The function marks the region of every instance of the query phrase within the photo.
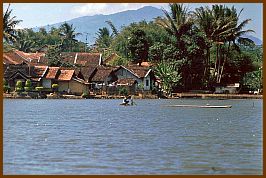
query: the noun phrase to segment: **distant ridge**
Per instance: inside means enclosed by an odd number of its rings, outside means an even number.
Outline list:
[[[145,6],[145,7],[135,10],[129,10],[112,14],[108,15],[102,15],[102,14],[90,16],[86,16],[80,17],[66,21],[67,23],[72,24],[76,28],[76,32],[82,33],[83,34],[76,38],[86,43],[86,33],[88,33],[87,38],[88,36],[88,38],[87,42],[90,44],[94,43],[96,35],[95,34],[98,30],[100,28],[107,27],[109,28],[108,24],[104,21],[110,20],[114,24],[117,29],[121,29],[121,26],[126,26],[134,22],[139,22],[143,20],[147,21],[148,22],[159,16],[163,16],[163,14],[162,10],[151,6]],[[50,30],[52,26],[58,28],[63,22],[59,22],[61,23],[50,24],[45,26],[41,26],[48,30]],[[32,28],[37,31],[40,27],[35,27],[37,28]]]

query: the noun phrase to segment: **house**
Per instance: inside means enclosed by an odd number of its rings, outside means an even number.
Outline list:
[[[89,85],[82,79],[78,78],[75,74],[75,70],[73,69],[60,69],[59,72],[57,79],[57,82],[59,86],[58,91],[60,92],[64,92],[68,93],[81,95],[84,92],[88,92],[89,90]]]
[[[91,75],[89,79],[89,80],[91,84],[91,89],[95,91],[99,90],[102,91],[107,91],[107,87],[111,84],[117,80],[117,78],[113,70],[116,69],[112,67],[108,67],[98,66]]]
[[[46,72],[48,67],[46,66],[30,66],[24,63],[20,64],[13,65],[15,64],[8,65],[4,72],[4,77],[7,82],[8,80],[9,87],[10,85],[11,90],[14,90],[17,81],[21,80],[24,87],[26,80],[30,80],[32,82],[32,86],[35,87],[39,85],[40,85],[41,81],[44,76]]]
[[[51,89],[52,88],[52,84],[57,83],[57,79],[59,74],[59,67],[48,67],[48,69],[42,80],[42,86],[45,88]]]
[[[215,88],[215,93],[220,94],[224,93],[227,94],[234,94],[238,93],[238,88],[239,90],[240,84],[238,83],[233,83],[235,84],[221,85],[217,85]]]
[[[118,79],[115,83],[117,84],[115,85],[119,87],[121,86],[125,87],[129,92],[129,94],[135,94],[136,90],[137,90],[138,86],[137,80],[136,80],[132,78],[120,78],[122,79]]]
[[[115,75],[117,76],[118,80],[121,79],[131,79],[136,80],[136,81],[141,88],[145,91],[150,91],[154,85],[155,77],[152,70],[146,67],[136,66],[129,66],[127,67],[123,66],[119,66],[115,71]]]

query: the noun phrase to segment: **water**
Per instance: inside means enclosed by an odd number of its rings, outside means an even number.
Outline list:
[[[137,105],[132,107],[119,106],[120,100],[12,100],[4,99],[4,131],[3,174],[69,174],[73,175],[88,174],[262,174],[262,100],[212,100],[190,99],[164,100],[135,100]],[[162,107],[166,104],[207,104],[216,105],[233,105],[231,109],[184,108]]]

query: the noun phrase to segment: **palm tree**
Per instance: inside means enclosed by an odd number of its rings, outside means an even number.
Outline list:
[[[112,36],[117,36],[119,33],[117,29],[114,25],[109,19],[108,21],[105,22],[111,27],[113,33]]]
[[[15,48],[19,50],[19,51],[28,52],[33,52],[35,47],[36,46],[34,41],[33,40],[29,38],[29,35],[27,30],[18,30],[17,32],[17,36],[18,38],[14,44]]]
[[[206,6],[204,9],[204,7],[196,8],[194,13],[195,17],[195,21],[201,31],[204,32],[208,44],[209,44],[206,50],[205,66],[204,73],[204,78],[208,78],[209,73],[210,61],[210,50],[212,46],[212,41],[213,37],[212,36],[214,29],[214,21],[211,10]]]
[[[97,46],[100,50],[103,49],[109,48],[110,44],[111,46],[112,36],[110,34],[110,30],[109,32],[108,28],[104,27],[102,28],[100,28],[96,34],[97,35],[96,40],[96,44]]]
[[[217,82],[220,83],[221,81],[222,76],[225,64],[228,59],[228,55],[230,51],[231,43],[233,43],[233,47],[239,52],[241,52],[239,47],[238,44],[242,44],[248,46],[254,46],[255,44],[251,39],[243,37],[242,36],[246,34],[251,32],[254,33],[254,30],[249,29],[245,30],[243,30],[246,25],[252,20],[250,19],[246,19],[239,23],[239,18],[243,10],[242,8],[238,15],[234,6],[230,9],[230,13],[232,14],[234,21],[234,25],[230,32],[227,34],[226,39],[226,40],[228,43],[226,56],[224,60],[222,66],[221,64],[220,70],[218,73]]]
[[[4,14],[3,19],[3,37],[6,42],[11,43],[9,42],[13,43],[15,42],[17,38],[16,33],[15,27],[21,22],[23,21],[21,20],[16,20],[16,16],[11,17],[12,9],[8,9],[10,8],[10,4],[9,4],[7,9]]]
[[[171,35],[175,36],[177,42],[180,40],[181,36],[191,29],[193,23],[187,7],[183,6],[183,4],[174,3],[170,3],[169,5],[170,9],[170,13],[169,13],[164,9],[163,8],[164,15],[165,13],[166,18],[158,18],[156,19],[156,23],[161,26]]]
[[[63,23],[60,27],[61,33],[58,34],[62,37],[62,46],[65,50],[69,50],[72,51],[72,49],[73,45],[78,41],[75,38],[79,35],[81,35],[81,33],[76,33],[75,31],[75,27],[74,29],[72,23],[70,26],[67,22]]]
[[[236,49],[237,46],[235,42],[237,38],[238,40],[245,42],[252,42],[249,40],[243,38],[240,36],[252,30],[248,30],[242,31],[243,27],[251,20],[249,19],[245,20],[238,25],[239,16],[242,11],[238,14],[233,5],[232,9],[222,5],[213,5],[211,10],[207,7],[201,7],[196,9],[194,14],[195,16],[197,27],[202,31],[203,31],[210,45],[207,49],[205,64],[206,66],[205,71],[205,75],[209,75],[210,65],[210,50],[213,45],[217,46],[216,47],[216,57],[214,70],[213,77],[217,83],[220,83],[223,71],[224,65],[227,59],[230,48],[231,42],[233,42]],[[226,49],[225,49],[227,44],[227,53],[225,53]]]

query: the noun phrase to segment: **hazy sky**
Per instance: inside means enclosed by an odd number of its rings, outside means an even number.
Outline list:
[[[77,3],[11,3],[11,9],[13,9],[13,14],[19,19],[24,21],[18,25],[22,28],[27,28],[46,25],[69,20],[75,18],[88,15],[103,14],[110,14],[127,10],[133,10],[138,9],[145,6],[153,6],[159,8],[163,8],[168,9],[168,3],[83,3],[85,4]],[[240,16],[242,20],[245,19],[251,18],[252,22],[246,27],[252,29],[257,33],[251,35],[262,39],[262,18],[263,14],[262,3],[229,3],[225,5],[232,6],[234,5],[239,12],[243,8],[245,9]],[[187,3],[191,11],[198,7],[213,4],[207,3]],[[7,4],[4,4],[4,10],[7,8]]]

